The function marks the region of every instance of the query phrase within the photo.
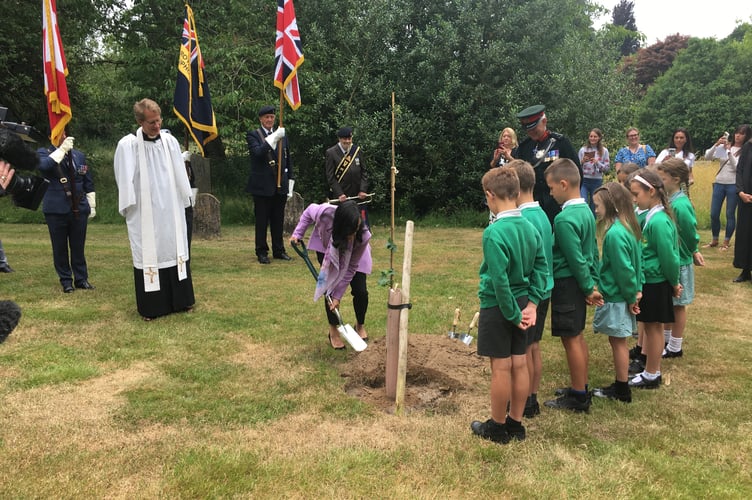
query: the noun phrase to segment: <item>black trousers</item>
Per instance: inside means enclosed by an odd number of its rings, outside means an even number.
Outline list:
[[[190,261],[186,262],[187,279],[179,280],[177,266],[162,269],[158,269],[160,286],[160,291],[145,292],[144,275],[142,269],[133,268],[137,310],[142,317],[153,318],[187,310],[195,304],[195,300],[190,267]]]
[[[44,213],[52,244],[54,266],[62,285],[80,284],[84,281],[88,281],[88,273],[84,250],[86,236],[88,216],[81,213],[77,219],[73,213],[65,214],[50,214]]]
[[[356,318],[357,324],[365,324],[368,305],[369,300],[367,288],[367,274],[360,272],[356,272],[350,283],[351,293],[353,300],[353,306]],[[338,325],[338,320],[336,314],[329,310],[328,302],[324,301],[325,310],[327,315],[328,321],[330,325]],[[320,252],[316,252],[319,264],[323,263],[324,254]]]
[[[286,194],[279,193],[272,196],[253,195],[255,215],[255,251],[257,256],[268,256],[269,248],[266,237],[267,227],[271,229],[272,249],[273,256],[279,255],[285,252],[283,237],[284,211],[287,199]]]

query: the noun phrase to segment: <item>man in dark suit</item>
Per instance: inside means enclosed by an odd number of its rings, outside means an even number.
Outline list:
[[[287,199],[292,196],[293,182],[293,166],[289,151],[289,146],[284,127],[273,130],[275,119],[275,109],[271,106],[262,106],[258,113],[260,125],[258,129],[249,131],[246,136],[251,162],[251,168],[246,191],[253,196],[255,215],[255,251],[260,264],[269,264],[268,247],[266,236],[267,228],[270,227],[272,243],[272,254],[275,259],[292,260],[287,254],[283,242],[283,233],[284,211]],[[282,147],[280,176],[278,185],[279,147]]]
[[[353,130],[349,127],[343,127],[338,130],[337,134],[339,143],[326,150],[326,177],[330,189],[329,198],[344,201],[348,198],[357,197],[361,200],[367,198],[368,184],[368,178],[360,147],[353,144],[352,139]]]
[[[64,293],[74,292],[74,287],[80,289],[95,289],[88,281],[88,271],[84,251],[88,219],[95,216],[96,199],[92,175],[83,152],[73,148],[74,137],[69,137],[66,130],[63,134],[63,141],[59,148],[39,149],[38,154],[40,159],[39,170],[51,182],[43,198],[43,211],[50,235],[52,245],[54,266],[59,278]]]

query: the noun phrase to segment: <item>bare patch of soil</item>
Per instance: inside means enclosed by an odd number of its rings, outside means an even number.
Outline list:
[[[404,408],[409,411],[430,411],[442,414],[452,414],[471,401],[475,404],[487,404],[490,372],[488,359],[477,355],[475,341],[469,346],[443,335],[410,334],[408,341],[407,364],[407,377]],[[389,412],[394,410],[394,399],[387,398],[385,387],[385,371],[387,355],[386,337],[370,341],[367,349],[356,355],[343,366],[341,374],[348,379],[345,388],[347,393],[381,410]]]

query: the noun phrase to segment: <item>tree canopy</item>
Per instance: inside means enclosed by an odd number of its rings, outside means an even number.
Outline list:
[[[624,63],[620,62],[625,41],[636,33],[629,2],[622,2],[613,13],[614,23],[595,31],[591,18],[604,9],[587,0],[562,0],[553,7],[549,0],[448,0],[441,2],[419,2],[415,0],[306,0],[295,5],[306,60],[299,70],[302,104],[298,111],[283,111],[296,164],[296,187],[311,201],[324,196],[323,152],[336,141],[334,131],[345,124],[355,128],[355,141],[364,148],[378,205],[387,203],[391,145],[391,93],[396,94],[398,185],[398,201],[414,213],[448,212],[479,205],[482,198],[479,183],[500,130],[509,125],[519,130],[515,113],[531,104],[545,103],[551,129],[567,134],[575,145],[582,143],[593,126],[604,130],[609,147],[620,147],[623,128],[636,124],[662,140],[677,126],[693,127],[702,139],[720,125],[742,119],[737,99],[747,99],[740,71],[750,53],[747,31],[738,29],[727,41],[695,41],[679,35],[639,51]],[[140,98],[150,97],[162,105],[164,124],[183,141],[182,125],[171,112],[184,7],[181,0],[59,0],[57,9],[70,73],[68,80],[74,112],[73,126],[79,135],[113,142],[135,127],[131,105]],[[221,139],[207,149],[209,156],[222,159],[214,171],[223,185],[238,192],[248,171],[245,132],[257,126],[256,110],[263,104],[279,103],[279,92],[273,85],[276,2],[192,0],[197,28]],[[42,85],[40,4],[10,0],[18,13],[13,22],[0,24],[0,63],[6,70],[0,77],[0,105],[9,106],[21,118],[45,132],[47,121]],[[705,98],[709,87],[731,98]],[[704,78],[690,90],[685,85]]]

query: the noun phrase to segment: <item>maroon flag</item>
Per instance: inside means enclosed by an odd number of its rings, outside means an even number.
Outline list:
[[[284,92],[285,98],[294,111],[300,106],[301,102],[297,74],[298,67],[303,63],[304,59],[294,8],[292,0],[278,0],[275,53],[275,64],[274,85]]]

